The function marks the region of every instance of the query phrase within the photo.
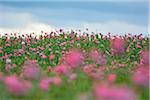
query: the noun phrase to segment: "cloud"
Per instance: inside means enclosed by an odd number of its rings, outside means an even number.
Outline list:
[[[18,12],[5,12],[4,14],[3,12],[3,17],[0,17],[0,23],[3,23],[1,24],[0,25],[0,34],[3,35],[6,33],[12,33],[16,32],[20,34],[25,33],[30,33],[35,32],[33,33],[40,34],[41,32],[41,30],[45,32],[51,32],[51,31],[56,29],[63,28],[61,27],[50,25],[36,19],[38,17],[31,15],[33,14],[28,13]],[[117,34],[119,35],[127,33],[131,33],[135,34],[142,33],[145,35],[149,34],[148,33],[148,27],[144,26],[141,26],[137,24],[134,24],[117,20],[112,21],[110,20],[111,21],[97,22],[87,22],[79,21],[75,24],[77,25],[71,25],[71,22],[70,24],[71,26],[68,25],[64,26],[64,29],[79,29],[84,30],[88,27],[91,32],[100,32],[105,34],[109,32],[114,33],[112,34]],[[1,11],[0,13],[2,13]]]
[[[101,32],[105,34],[109,32],[111,32],[113,34],[119,34],[117,35],[128,33],[136,34],[143,33],[145,35],[149,34],[148,33],[148,27],[141,26],[130,23],[125,22],[121,21],[107,21],[109,22],[99,23],[84,23],[83,28],[88,28],[91,30],[89,31],[94,31],[96,30],[97,32]]]
[[[42,29],[43,31],[47,32],[52,30],[52,26],[38,21],[37,19],[36,21],[36,17],[28,13],[15,12],[0,12],[0,14],[2,13],[3,16],[0,17],[0,34],[3,35],[6,33],[21,33],[19,34],[24,33],[30,33],[34,32],[38,34],[41,32]]]
[[[32,23],[33,22],[30,23],[24,27],[14,28],[0,28],[0,34],[3,35],[6,33],[9,33],[7,34],[12,33],[21,33],[19,34],[27,33],[30,34],[28,33],[33,33],[33,32],[37,34],[37,35],[40,34],[41,31],[48,32],[52,31],[52,27],[49,25],[41,23],[34,23],[36,22]]]
[[[27,13],[18,12],[6,11],[0,11],[0,15],[3,15],[1,16],[0,17],[0,27],[6,27],[10,28],[14,27],[14,28],[18,27],[22,27],[32,22],[32,21],[36,21],[35,20],[31,14]]]

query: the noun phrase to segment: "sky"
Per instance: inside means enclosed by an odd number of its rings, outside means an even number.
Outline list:
[[[27,33],[34,32],[38,33],[42,30],[46,32],[49,32],[56,29],[62,28],[67,30],[72,29],[80,29],[84,31],[87,27],[91,32],[99,32],[104,33],[104,34],[109,32],[113,34],[120,34],[131,33],[136,34],[143,33],[144,35],[148,35],[149,29],[149,22],[150,22],[148,18],[149,14],[149,4],[148,0],[19,0],[8,0],[2,1],[4,0],[0,0],[0,34],[2,34],[10,32],[14,32]]]

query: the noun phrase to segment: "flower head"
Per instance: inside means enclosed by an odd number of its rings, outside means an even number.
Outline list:
[[[116,78],[116,74],[109,74],[108,77],[108,81],[110,82],[114,82]]]
[[[47,91],[49,88],[49,86],[52,80],[51,78],[44,78],[43,80],[42,78],[39,84],[39,88],[42,90]]]
[[[26,61],[23,66],[23,69],[22,69],[24,77],[28,78],[29,79],[37,79],[40,75],[40,69],[38,65],[33,61]]]
[[[120,38],[114,38],[111,42],[112,55],[113,54],[119,54],[123,53],[125,49],[124,44],[124,40]]]
[[[15,76],[8,76],[6,77],[4,83],[5,81],[5,85],[8,91],[13,94],[17,96],[23,95],[27,94],[27,91],[28,93],[31,88],[31,84],[28,82],[21,81]]]
[[[61,65],[56,66],[55,68],[55,72],[59,74],[66,74],[68,71],[68,69],[66,65],[61,64]]]
[[[100,86],[96,86],[94,91],[95,97],[96,95],[96,100],[135,100],[135,96],[132,90],[129,89],[125,87],[120,87],[112,86],[102,85],[98,85]]]
[[[54,55],[52,54],[49,55],[49,59],[51,62],[54,58]]]
[[[61,85],[62,81],[62,79],[60,77],[56,76],[57,77],[53,77],[53,84],[59,86]]]
[[[92,50],[90,54],[90,58],[97,63],[101,65],[107,64],[106,63],[106,59],[104,55],[98,52],[98,50]]]
[[[149,86],[149,68],[144,66],[140,66],[133,75],[132,78],[134,83],[141,86]]]
[[[149,60],[150,52],[148,51],[142,51],[141,54],[141,63],[145,65],[149,65]]]
[[[73,68],[75,68],[82,64],[84,59],[83,55],[80,51],[76,50],[72,50],[72,52],[71,50],[67,56],[66,55],[65,61],[67,64]]]

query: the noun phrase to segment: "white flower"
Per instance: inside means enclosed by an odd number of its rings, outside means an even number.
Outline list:
[[[11,59],[7,58],[6,60],[6,64],[10,64],[11,63]]]
[[[25,37],[22,37],[23,40],[25,40]]]
[[[24,43],[26,42],[22,41],[22,45],[26,44]]]

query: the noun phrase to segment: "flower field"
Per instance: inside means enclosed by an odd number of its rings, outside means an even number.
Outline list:
[[[67,33],[62,30],[58,30],[59,35],[55,32],[47,33],[43,33],[38,37],[32,35],[34,34],[25,34],[18,37],[15,33],[10,35],[6,34],[0,37],[0,100],[63,100],[149,100],[149,37],[143,37],[141,34],[132,36],[134,35],[127,34],[123,36],[110,36],[110,34],[104,35],[100,33],[94,34],[85,33],[81,35],[74,31]]]

